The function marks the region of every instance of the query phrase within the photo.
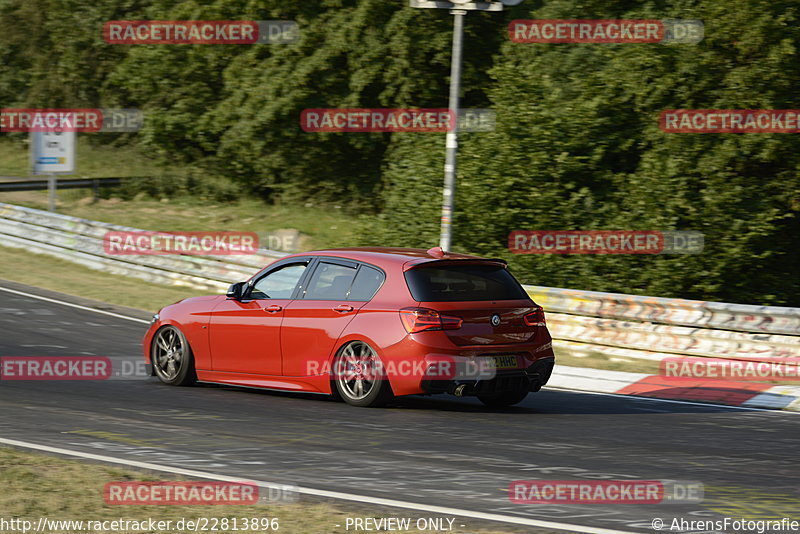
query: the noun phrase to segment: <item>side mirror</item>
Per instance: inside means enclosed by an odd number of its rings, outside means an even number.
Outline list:
[[[247,282],[238,282],[229,286],[226,296],[231,299],[240,300],[244,297],[247,287]]]

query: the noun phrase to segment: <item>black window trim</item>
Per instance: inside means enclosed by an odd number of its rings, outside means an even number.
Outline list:
[[[250,298],[254,285],[264,277],[286,266],[294,264],[306,264],[306,268],[290,298],[277,300],[301,300],[305,299],[307,285],[320,262],[335,263],[348,266],[356,269],[353,279],[354,280],[363,265],[378,270],[383,276],[383,281],[369,300],[365,301],[361,300],[352,302],[369,302],[374,298],[386,282],[387,276],[385,270],[373,264],[366,262],[333,256],[296,256],[279,260],[267,266],[249,280],[246,293],[242,301],[263,300]],[[349,297],[353,282],[348,290],[346,301],[350,301]]]
[[[359,262],[359,265],[353,280],[353,284],[354,283],[360,271],[363,267],[371,268],[378,271],[383,277],[383,279],[370,298],[366,300],[350,300],[350,293],[352,290],[352,283],[347,295],[347,300],[353,302],[364,302],[362,303],[370,302],[380,290],[385,283],[387,278],[386,273],[383,269],[374,265],[364,262]]]
[[[331,300],[336,301],[360,302],[365,303],[371,301],[385,283],[387,278],[385,270],[377,266],[370,263],[351,259],[334,256],[312,256],[313,264],[309,266],[308,278],[301,280],[301,287],[302,291],[293,296],[293,299],[305,300],[306,294],[305,285],[309,280],[321,262],[331,263],[345,265],[356,269],[353,279],[346,295],[347,298],[343,300]],[[369,300],[350,300],[349,296],[352,289],[352,284],[355,280],[362,266],[366,266],[374,269],[380,272],[383,277],[383,281]],[[315,300],[326,301],[326,299],[306,299],[309,300]]]
[[[315,267],[315,257],[311,256],[295,257],[279,260],[267,266],[249,280],[247,290],[245,296],[242,300],[243,302],[255,300],[271,300],[270,298],[266,299],[254,299],[250,297],[255,284],[268,275],[287,266],[297,264],[305,264],[306,268],[304,272],[301,276],[291,296],[287,299],[275,299],[278,300],[296,300],[300,292],[305,287],[310,271]]]
[[[303,285],[297,288],[303,290],[293,297],[297,300],[302,300],[335,301],[343,301],[340,299],[306,299],[306,284],[309,283],[315,272],[319,268],[321,263],[328,263],[346,266],[355,269],[353,280],[354,280],[359,268],[359,262],[342,258],[322,256],[315,256],[311,271],[307,279],[303,281]],[[347,293],[348,297],[350,290],[352,287],[352,281]]]

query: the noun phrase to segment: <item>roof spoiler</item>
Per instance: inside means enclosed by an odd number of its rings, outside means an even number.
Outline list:
[[[443,260],[447,259],[458,260],[462,260],[466,259],[473,260],[480,260],[494,262],[498,262],[507,265],[507,263],[505,260],[497,258],[482,258],[478,257],[470,258],[448,258],[444,257],[449,253],[445,251],[439,246],[435,247],[431,248],[426,251],[428,255],[434,258]]]
[[[412,261],[405,264],[404,270],[409,270],[417,268],[421,268],[438,264],[474,263],[498,263],[506,267],[508,264],[506,260],[499,258],[484,258],[477,257],[473,258],[448,258],[436,259],[425,261]]]

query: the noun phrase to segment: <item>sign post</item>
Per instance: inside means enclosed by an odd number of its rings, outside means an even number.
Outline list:
[[[76,133],[74,128],[69,127],[65,130],[60,129],[53,131],[31,131],[30,144],[31,169],[32,175],[48,175],[48,182],[49,211],[56,212],[56,204],[57,174],[73,174],[75,170],[75,159]]]
[[[51,213],[56,211],[56,195],[57,181],[56,176],[53,172],[48,175],[48,209]]]
[[[479,1],[467,0],[410,0],[410,7],[434,9],[449,9],[454,18],[454,22],[449,99],[449,111],[454,117],[454,127],[446,133],[446,153],[444,169],[444,177],[443,200],[441,218],[440,241],[439,245],[443,251],[449,251],[452,243],[452,227],[455,205],[455,193],[457,170],[457,159],[459,118],[459,104],[463,40],[463,25],[464,17],[468,11],[502,11],[504,6],[513,6],[519,4],[522,0]]]

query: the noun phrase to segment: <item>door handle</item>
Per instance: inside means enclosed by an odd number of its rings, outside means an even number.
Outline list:
[[[343,313],[353,311],[354,308],[352,306],[346,305],[343,305],[345,304],[334,307],[333,310]]]
[[[270,306],[263,308],[263,310],[270,313],[274,313],[278,312],[282,310],[282,306],[278,305],[270,305]]]

